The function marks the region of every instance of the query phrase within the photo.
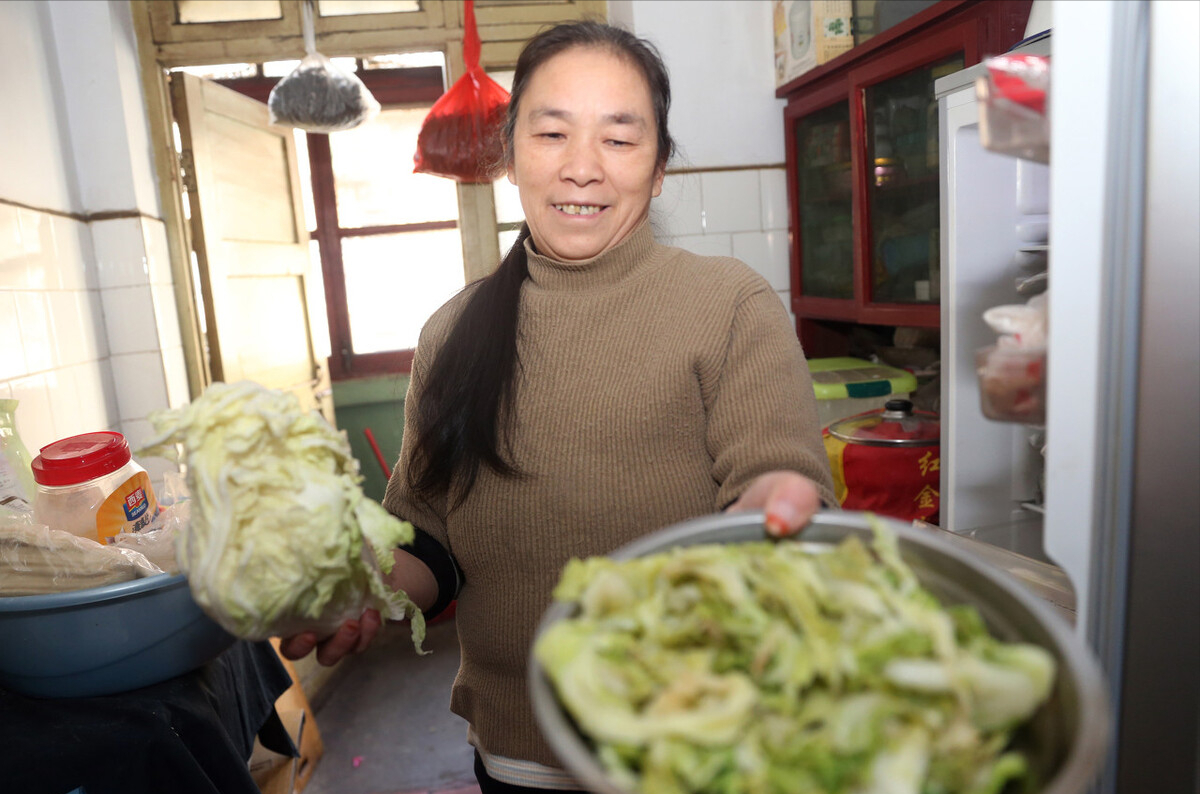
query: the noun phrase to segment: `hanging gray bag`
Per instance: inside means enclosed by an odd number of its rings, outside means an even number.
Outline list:
[[[271,123],[289,126],[312,132],[330,132],[351,129],[373,118],[380,111],[380,105],[359,78],[338,68],[328,58],[316,51],[312,15],[312,0],[304,0],[301,4],[306,55],[297,67],[274,86],[267,101]]]

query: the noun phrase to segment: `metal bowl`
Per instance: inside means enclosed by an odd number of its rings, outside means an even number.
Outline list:
[[[236,641],[197,607],[184,576],[164,574],[115,584],[69,592],[0,598],[0,687],[29,696],[55,698],[107,695],[148,686],[205,665]]]
[[[826,511],[816,515],[797,540],[807,543],[834,544],[853,534],[868,542],[874,536],[869,521],[882,521],[897,534],[900,553],[925,588],[947,605],[963,603],[975,606],[993,634],[1002,640],[1035,643],[1052,653],[1059,670],[1049,699],[1013,739],[1028,756],[1033,773],[1044,783],[1041,794],[1082,794],[1100,771],[1109,740],[1111,719],[1106,685],[1094,657],[1071,627],[1049,605],[1029,593],[1016,579],[938,536],[890,519],[870,518],[864,513]],[[543,736],[569,773],[594,794],[636,794],[613,783],[596,758],[592,746],[562,707],[543,668],[531,654],[529,666],[529,682],[534,713]],[[706,516],[669,527],[624,546],[610,555],[615,560],[627,560],[660,552],[672,547],[711,543],[733,543],[766,540],[763,513],[734,513]],[[534,642],[553,624],[573,616],[576,606],[555,602],[543,616]]]

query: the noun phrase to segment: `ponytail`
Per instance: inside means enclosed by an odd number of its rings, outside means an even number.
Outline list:
[[[520,366],[517,351],[518,312],[521,287],[529,272],[524,242],[529,236],[528,224],[523,224],[517,239],[496,270],[476,284],[450,334],[432,361],[415,417],[416,440],[411,465],[406,473],[409,488],[426,499],[448,492],[456,477],[461,500],[475,483],[482,463],[505,476],[521,476],[507,455],[513,398]]]

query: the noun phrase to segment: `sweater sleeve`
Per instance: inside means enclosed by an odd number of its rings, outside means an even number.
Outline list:
[[[713,456],[713,478],[720,484],[718,507],[733,503],[758,475],[775,470],[794,470],[815,482],[824,504],[837,505],[829,463],[821,437],[815,395],[805,357],[779,296],[764,282],[739,301],[732,315],[725,355],[714,392],[708,404],[707,433],[709,448]]]

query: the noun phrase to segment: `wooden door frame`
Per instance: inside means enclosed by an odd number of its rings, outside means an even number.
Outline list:
[[[173,120],[167,69],[158,62],[154,46],[147,0],[131,0],[132,14],[143,94],[145,99],[153,161],[166,236],[176,304],[179,315],[181,336],[190,400],[198,397],[213,379],[199,317],[191,269],[191,237],[183,206],[184,185],[179,162],[174,147]]]

